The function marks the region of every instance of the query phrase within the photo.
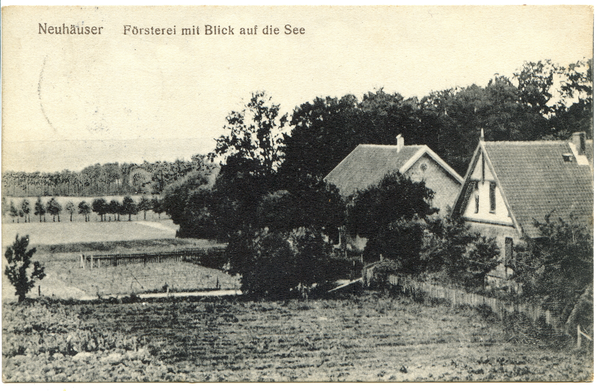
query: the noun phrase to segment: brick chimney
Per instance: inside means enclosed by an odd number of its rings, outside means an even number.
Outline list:
[[[398,154],[404,145],[404,139],[401,134],[400,134],[396,136],[397,140],[397,152]]]
[[[571,143],[575,145],[575,150],[576,148],[577,155],[584,155],[585,153],[586,133],[584,132],[577,132],[572,134],[571,139]]]

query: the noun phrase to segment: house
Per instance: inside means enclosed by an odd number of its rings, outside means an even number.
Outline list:
[[[541,236],[534,224],[534,221],[543,222],[546,215],[552,213],[553,217],[569,218],[572,214],[578,221],[593,225],[593,142],[585,138],[585,132],[574,133],[570,140],[558,141],[504,141],[490,142],[484,140],[482,131],[482,136],[472,158],[463,184],[452,210],[452,217],[463,217],[472,229],[488,237],[496,237],[505,266],[498,269],[490,277],[509,278],[512,272],[509,267],[513,257],[513,245],[526,236],[534,239]]]
[[[396,145],[382,145],[360,144],[325,177],[325,181],[334,184],[339,190],[342,197],[349,197],[358,191],[366,189],[371,186],[379,183],[387,173],[397,171],[407,176],[416,182],[423,181],[427,187],[435,192],[431,206],[439,209],[439,214],[445,214],[452,206],[462,185],[463,179],[454,170],[426,145],[404,145],[404,138],[398,134]],[[361,244],[357,242],[355,246],[362,248],[366,242]]]

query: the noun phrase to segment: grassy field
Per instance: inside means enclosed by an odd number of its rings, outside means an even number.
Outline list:
[[[168,285],[170,292],[195,291],[223,289],[240,289],[239,279],[219,270],[207,268],[184,262],[170,262],[142,264],[132,264],[89,269],[80,268],[78,262],[68,261],[53,261],[45,264],[46,277],[27,295],[31,298],[37,298],[39,291],[43,296],[64,299],[82,299],[88,297],[105,296],[124,296],[132,293],[165,292]],[[15,301],[14,290],[5,276],[3,282],[3,299],[9,301]]]
[[[328,300],[272,302],[260,302],[241,299],[195,299],[115,304],[104,302],[81,304],[38,303],[21,306],[5,305],[3,327],[3,370],[5,381],[191,381],[195,382],[216,381],[586,381],[592,378],[592,357],[573,350],[554,350],[533,344],[527,345],[508,342],[501,323],[473,309],[416,303],[406,298],[367,293],[363,295]]]
[[[3,247],[13,241],[16,234],[30,236],[31,245],[50,244],[57,244],[87,242],[104,242],[174,238],[178,227],[169,220],[165,219],[160,221],[110,222],[76,222],[46,223],[2,224]]]

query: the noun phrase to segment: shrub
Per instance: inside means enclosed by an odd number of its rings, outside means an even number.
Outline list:
[[[583,304],[582,299],[586,297],[586,290],[590,292],[593,281],[593,246],[591,233],[588,227],[579,223],[573,218],[566,220],[559,218],[553,221],[549,214],[543,222],[537,222],[533,223],[539,230],[542,236],[536,240],[528,239],[525,248],[518,248],[515,274],[519,282],[523,284],[523,291],[526,296],[540,301],[544,306],[561,315],[562,319],[566,321],[575,309],[579,310]]]
[[[488,238],[469,230],[462,219],[453,219],[449,217],[429,219],[427,223],[420,257],[425,269],[430,273],[436,273],[448,282],[471,290],[483,287],[485,275],[495,268],[499,263],[499,251],[495,238]]]
[[[302,228],[287,232],[270,232],[267,228],[254,233],[240,233],[231,240],[226,251],[226,256],[231,267],[230,274],[240,273],[242,289],[247,294],[275,299],[283,299],[292,296],[316,283],[324,281],[332,274],[327,271],[330,249],[319,232],[315,230]]]
[[[8,278],[10,282],[16,289],[15,295],[18,295],[18,302],[24,302],[27,293],[35,286],[35,281],[43,279],[45,276],[44,269],[37,260],[32,264],[31,259],[36,250],[35,248],[27,250],[29,243],[29,236],[20,237],[17,235],[14,243],[6,249],[5,256],[8,263],[5,270],[5,274]]]

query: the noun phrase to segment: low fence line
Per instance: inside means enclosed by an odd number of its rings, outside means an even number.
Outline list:
[[[192,249],[180,250],[169,252],[143,253],[115,254],[94,254],[88,255],[80,254],[79,259],[79,263],[80,267],[86,269],[99,268],[103,266],[116,266],[133,263],[158,263],[170,261],[200,261],[203,256],[212,253],[224,253],[224,248],[215,247],[206,249]]]
[[[448,288],[424,282],[416,281],[406,278],[402,278],[396,275],[388,275],[388,284],[399,287],[403,292],[413,294],[421,292],[432,298],[447,300],[454,306],[461,305],[466,305],[475,306],[486,305],[503,320],[507,314],[518,313],[522,313],[534,321],[538,321],[541,318],[557,332],[564,333],[565,331],[564,325],[559,318],[552,314],[550,310],[544,309],[537,305],[526,303],[511,303],[498,299],[466,292],[459,289]]]

